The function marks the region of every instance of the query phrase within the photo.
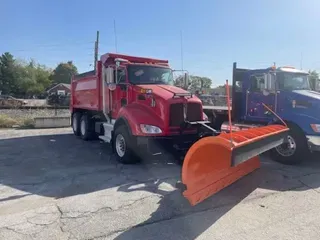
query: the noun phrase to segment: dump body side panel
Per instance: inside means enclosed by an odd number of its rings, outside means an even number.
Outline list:
[[[100,74],[99,67],[97,73],[93,71],[78,75],[74,76],[72,81],[71,88],[72,99],[71,104],[71,109],[83,109],[97,111],[101,110],[101,100],[100,93],[101,85],[100,78],[101,80]]]

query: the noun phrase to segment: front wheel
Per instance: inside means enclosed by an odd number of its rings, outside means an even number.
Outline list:
[[[112,142],[113,144],[113,148],[116,155],[117,160],[122,163],[125,164],[132,164],[136,163],[140,161],[138,157],[135,153],[134,151],[137,150],[137,147],[134,140],[133,136],[131,136],[126,126],[122,125],[115,129],[115,131]]]
[[[295,126],[289,126],[290,130],[289,131],[288,137],[286,142],[273,149],[270,151],[272,159],[283,164],[289,165],[298,164],[302,162],[310,153],[305,135],[301,129]]]

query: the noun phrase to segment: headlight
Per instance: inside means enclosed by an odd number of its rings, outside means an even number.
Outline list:
[[[144,124],[140,124],[141,131],[144,133],[149,134],[157,134],[162,133],[162,131],[159,127],[151,125]]]
[[[312,128],[314,132],[320,133],[320,124],[311,124],[311,128]]]

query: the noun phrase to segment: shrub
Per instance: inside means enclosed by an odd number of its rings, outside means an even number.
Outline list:
[[[34,120],[35,119],[26,117],[24,118],[13,118],[3,114],[1,115],[0,116],[0,128],[11,128],[15,126],[17,126],[25,128],[33,128],[34,126]]]
[[[0,115],[0,128],[11,128],[13,126],[18,124],[18,120],[17,120],[5,115]]]

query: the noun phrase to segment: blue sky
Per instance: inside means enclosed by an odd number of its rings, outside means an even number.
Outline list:
[[[96,31],[100,29],[100,54],[108,52],[115,52],[113,20],[116,21],[118,52],[128,54],[161,58],[169,60],[173,68],[181,70],[181,57],[180,30],[183,37],[183,58],[184,66],[191,74],[210,77],[215,85],[222,84],[227,78],[231,78],[232,62],[237,61],[239,67],[258,68],[270,67],[274,61],[279,65],[292,65],[300,68],[301,61],[304,69],[320,69],[319,49],[320,41],[319,25],[320,21],[320,0],[240,0],[219,0],[165,0],[159,1],[149,0],[93,0],[89,1],[61,0],[50,1],[42,0],[0,0],[1,11],[0,34],[0,53],[9,51],[19,58],[28,59],[32,58],[41,63],[53,68],[61,61],[73,60],[80,72],[90,70],[93,59],[93,47]]]

